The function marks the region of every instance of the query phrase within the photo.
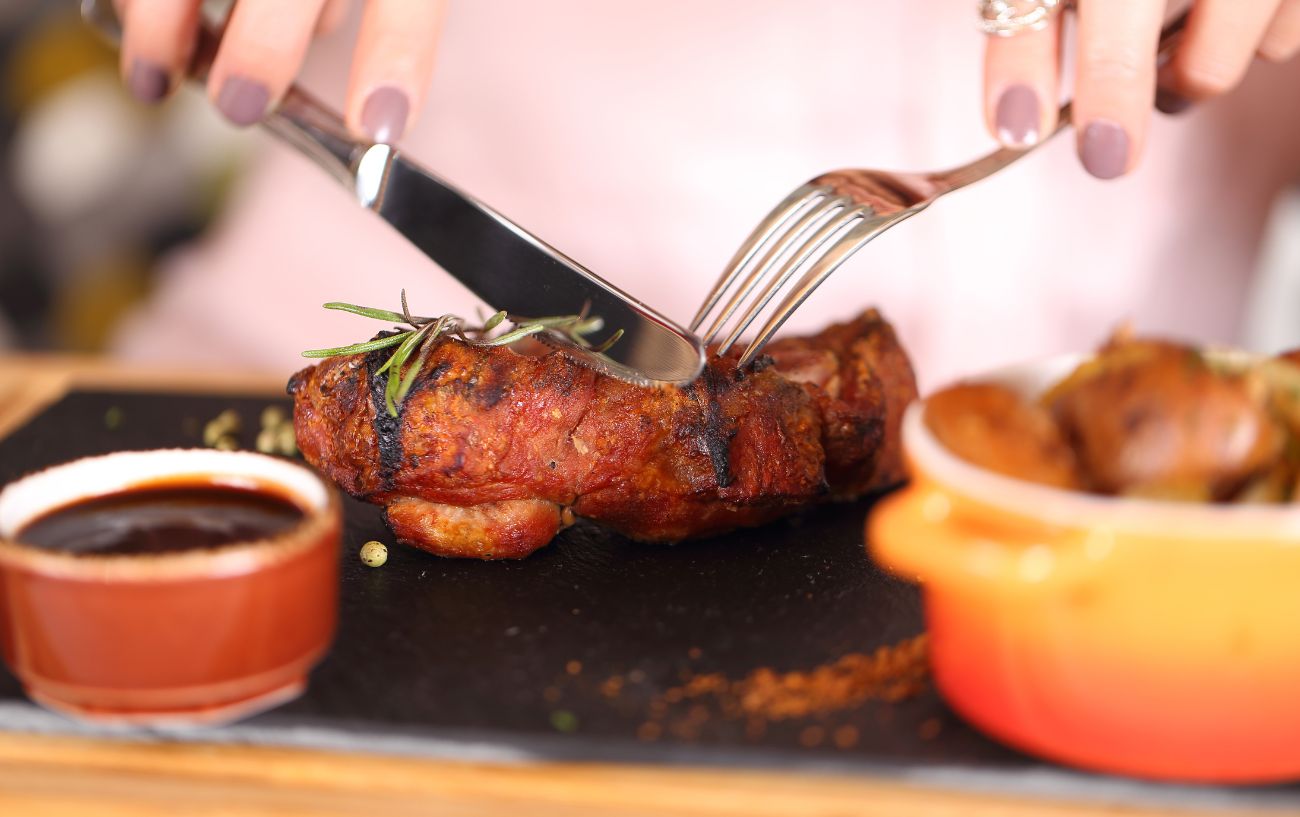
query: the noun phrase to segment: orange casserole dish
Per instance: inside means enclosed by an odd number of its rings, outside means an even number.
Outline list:
[[[913,476],[910,486],[885,500],[868,518],[868,547],[874,558],[894,573],[922,583],[935,683],[949,704],[978,728],[1016,748],[1093,770],[1186,781],[1261,782],[1300,778],[1300,505],[1230,505],[1185,504],[1084,494],[1015,480],[969,464],[942,447],[923,422],[924,403],[910,407],[902,437]],[[1074,368],[1080,358],[1063,358],[1000,372],[988,379],[1035,397]]]

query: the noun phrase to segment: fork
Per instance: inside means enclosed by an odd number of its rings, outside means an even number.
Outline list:
[[[818,176],[795,190],[768,213],[739,248],[705,299],[690,326],[709,348],[721,339],[715,353],[726,354],[796,274],[803,271],[740,357],[740,366],[749,364],[796,309],[855,252],[892,227],[926,209],[940,197],[985,178],[1015,162],[1071,124],[1072,101],[1060,107],[1056,129],[1030,148],[1002,148],[960,167],[933,173],[892,172],[868,169],[838,170]],[[1162,28],[1156,63],[1163,65],[1174,52],[1188,18],[1185,11]],[[734,323],[731,318],[746,304]]]

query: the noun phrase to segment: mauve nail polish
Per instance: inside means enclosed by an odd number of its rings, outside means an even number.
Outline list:
[[[132,64],[127,84],[131,93],[138,101],[146,103],[156,103],[165,97],[170,88],[170,80],[165,70],[159,64],[143,59],[136,59]]]
[[[390,143],[396,141],[403,135],[409,113],[409,102],[407,97],[400,89],[390,86],[383,86],[372,91],[364,104],[361,116],[362,127],[371,139],[379,143]]]
[[[1112,179],[1122,175],[1127,167],[1130,145],[1128,136],[1124,129],[1116,123],[1105,120],[1096,120],[1087,125],[1082,134],[1080,142],[1080,156],[1085,169],[1092,175],[1100,179]]]
[[[995,116],[995,121],[1000,141],[1009,146],[1027,147],[1037,142],[1039,137],[1040,105],[1037,95],[1032,88],[1024,85],[1014,85],[1004,91],[998,101]]]
[[[1192,101],[1178,94],[1158,88],[1155,99],[1155,107],[1159,112],[1169,115],[1174,115],[1182,113],[1192,106]]]
[[[231,123],[241,127],[251,125],[262,119],[265,114],[269,100],[269,90],[261,83],[237,75],[228,77],[223,84],[217,98],[217,107]]]

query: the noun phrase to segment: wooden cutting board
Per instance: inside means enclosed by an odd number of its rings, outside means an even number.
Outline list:
[[[950,713],[930,689],[897,704],[873,701],[844,712],[768,723],[758,735],[743,720],[709,708],[690,731],[671,728],[688,709],[677,707],[651,731],[655,701],[690,673],[717,673],[737,679],[762,666],[781,671],[809,669],[841,656],[899,642],[923,631],[918,592],[878,570],[865,555],[861,531],[872,501],[818,509],[799,519],[706,541],[667,547],[635,543],[583,523],[525,561],[491,563],[442,559],[392,546],[388,563],[378,570],[362,566],[355,553],[369,538],[392,542],[376,508],[348,499],[342,552],[341,617],[336,643],[303,698],[234,726],[197,731],[105,733],[47,713],[27,703],[16,680],[0,669],[0,730],[136,742],[302,748],[502,764],[569,763],[731,770],[797,770],[833,776],[849,774],[937,788],[1148,808],[1195,806],[1300,808],[1300,787],[1220,788],[1165,786],[1075,773],[1020,755],[981,737]],[[285,400],[221,395],[81,391],[69,394],[0,441],[0,481],[74,457],[125,449],[199,445],[202,425],[224,409],[235,408],[254,432],[263,407]],[[837,746],[831,736],[849,726],[856,739]],[[624,681],[617,695],[610,695],[609,678]]]

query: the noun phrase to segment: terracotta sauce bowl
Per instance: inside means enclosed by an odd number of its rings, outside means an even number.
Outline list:
[[[0,654],[34,700],[50,709],[97,721],[207,723],[230,721],[293,698],[304,688],[308,672],[326,652],[336,627],[341,509],[335,490],[306,467],[260,454],[206,450],[163,450],[119,453],[73,461],[17,480],[0,492]],[[75,554],[21,544],[13,538],[29,522],[54,509],[91,498],[159,484],[180,482],[225,485],[269,491],[299,506],[305,518],[290,530],[265,540],[155,554]]]

